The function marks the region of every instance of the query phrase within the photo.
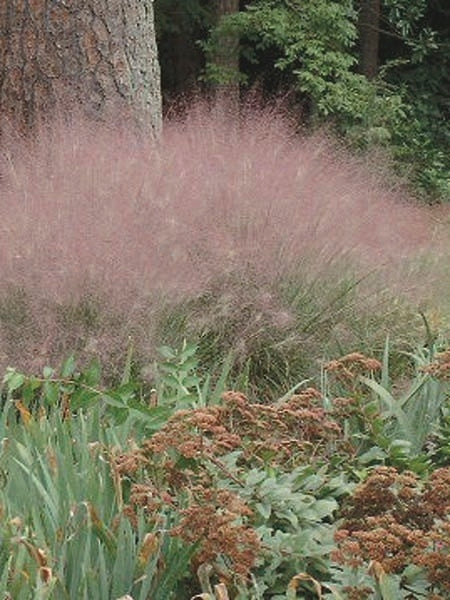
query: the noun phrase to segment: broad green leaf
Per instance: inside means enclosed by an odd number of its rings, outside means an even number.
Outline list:
[[[332,515],[338,508],[338,504],[336,500],[332,499],[322,499],[318,500],[312,505],[311,510],[313,510],[319,520]]]
[[[168,346],[162,346],[158,348],[158,353],[164,358],[168,360],[172,360],[176,358],[177,356],[173,349]]]
[[[70,408],[75,411],[81,409],[88,409],[97,403],[102,396],[97,392],[86,389],[78,389],[70,398]]]
[[[406,415],[395,398],[384,388],[377,382],[364,376],[359,376],[359,379],[366,385],[375,392],[388,410],[390,415],[394,416],[397,420],[401,431],[407,440],[412,440],[414,436],[414,432],[411,429]]]
[[[272,508],[270,504],[262,503],[259,502],[254,505],[255,510],[261,515],[263,519],[268,520],[270,517],[272,513]]]
[[[8,390],[10,393],[20,388],[24,384],[25,380],[25,376],[21,373],[15,371],[15,370],[8,368],[6,373],[2,381],[7,384]]]
[[[92,387],[98,385],[100,381],[101,377],[101,363],[97,360],[93,360],[89,365],[87,369],[82,373],[82,382],[87,385]]]
[[[374,446],[364,453],[358,457],[358,462],[362,464],[378,463],[382,463],[386,459],[387,455],[385,451],[381,448],[377,446]]]
[[[75,361],[74,355],[70,355],[63,364],[61,368],[61,377],[65,378],[69,378],[70,377],[74,374],[76,366]]]
[[[48,366],[45,366],[43,369],[43,377],[48,379],[53,377],[55,373],[55,370],[52,368]]]
[[[180,360],[184,363],[188,358],[193,357],[194,357],[198,350],[198,348],[197,344],[185,342],[181,351],[178,356]]]
[[[43,385],[44,402],[48,406],[57,406],[59,399],[60,395],[59,384],[55,382],[50,381],[46,381]]]
[[[195,386],[199,385],[200,381],[200,380],[197,376],[193,375],[189,375],[185,377],[184,377],[182,381],[183,386],[187,388],[195,387]]]
[[[400,577],[385,573],[381,573],[377,579],[378,584],[381,595],[383,600],[398,600],[403,597],[400,585]]]

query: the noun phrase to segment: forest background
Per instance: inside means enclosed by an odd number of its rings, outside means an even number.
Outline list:
[[[428,201],[449,198],[449,104],[450,76],[449,9],[445,0],[340,0],[336,1],[258,0],[245,1],[231,0],[155,0],[155,10],[162,75],[162,86],[167,108],[175,98],[211,84],[243,91],[257,88],[266,98],[277,94],[287,97],[296,108],[299,125],[310,127],[326,123],[333,126],[354,149],[382,148],[392,161],[397,171],[407,178],[417,192]]]

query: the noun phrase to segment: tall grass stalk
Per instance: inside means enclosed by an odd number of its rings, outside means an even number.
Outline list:
[[[0,468],[3,480],[0,495],[2,517],[0,529],[0,589],[2,596],[22,600],[33,598],[109,600],[129,594],[137,600],[144,600],[149,597],[161,600],[172,597],[188,566],[191,550],[166,535],[164,529],[165,516],[161,514],[157,525],[151,525],[142,515],[134,528],[123,513],[124,506],[121,485],[111,466],[110,453],[114,452],[113,440],[117,440],[115,431],[100,421],[98,411],[92,408],[88,416],[80,412],[76,418],[63,421],[58,411],[54,409],[48,417],[15,424],[15,414],[9,413],[8,437],[3,438]],[[163,555],[164,568],[160,567]]]
[[[372,390],[380,403],[381,414],[386,423],[384,432],[390,440],[402,440],[408,444],[408,453],[412,456],[416,456],[424,451],[424,445],[431,436],[437,432],[443,407],[448,398],[449,388],[448,384],[431,376],[426,370],[434,359],[436,352],[436,347],[420,348],[408,355],[414,362],[416,370],[415,377],[406,390],[399,394],[394,394],[386,374],[388,370],[388,342],[387,340],[383,370],[383,376],[380,383],[372,379],[360,376],[361,381]]]

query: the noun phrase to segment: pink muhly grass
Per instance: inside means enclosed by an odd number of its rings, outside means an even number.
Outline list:
[[[121,352],[131,331],[142,351],[152,353],[156,324],[165,305],[195,298],[216,288],[219,281],[240,281],[236,289],[230,284],[220,287],[221,302],[213,310],[219,314],[227,294],[233,294],[235,311],[246,302],[246,293],[273,312],[274,322],[284,327],[291,322],[288,308],[273,298],[279,281],[294,275],[312,281],[319,279],[339,281],[348,265],[361,276],[373,270],[386,273],[385,286],[402,290],[417,287],[417,281],[399,280],[398,273],[432,238],[432,222],[426,210],[402,201],[401,193],[383,184],[376,170],[349,156],[328,138],[295,135],[281,115],[269,110],[247,111],[241,119],[220,116],[200,104],[182,119],[167,122],[162,139],[157,143],[142,139],[126,130],[76,122],[43,128],[32,142],[14,138],[3,143],[0,170],[0,337],[3,341],[0,367],[12,364],[34,369],[50,360],[62,359],[61,352],[87,349],[106,357]],[[96,330],[89,331],[89,316],[85,318],[73,308],[89,296],[98,308]],[[9,316],[6,297],[19,289],[30,315]],[[78,325],[60,316],[71,307]],[[201,314],[200,323],[209,317]]]

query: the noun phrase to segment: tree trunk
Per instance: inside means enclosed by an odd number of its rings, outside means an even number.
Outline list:
[[[239,37],[231,31],[223,35],[218,39],[216,51],[213,58],[213,63],[222,70],[227,80],[222,84],[216,85],[216,93],[218,98],[221,102],[225,102],[232,107],[236,107],[239,100],[239,82],[237,77],[239,73]],[[239,0],[216,0],[216,16],[218,24],[223,17],[239,12]]]
[[[0,115],[16,127],[30,128],[40,119],[47,119],[58,109],[65,111],[75,110],[90,118],[111,119],[120,113],[130,117],[136,125],[157,135],[161,127],[161,107],[160,74],[155,38],[152,0],[1,0],[0,5]]]
[[[359,71],[369,79],[371,79],[376,76],[378,69],[379,37],[379,32],[380,10],[381,0],[361,0],[360,5],[359,22],[358,26],[359,30],[359,45],[360,49],[359,58]]]

